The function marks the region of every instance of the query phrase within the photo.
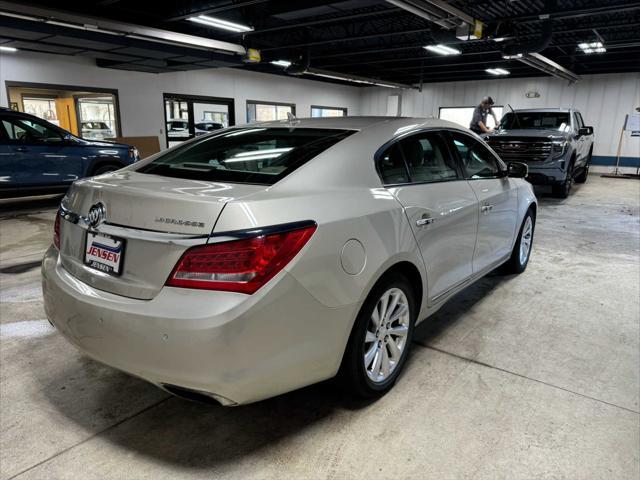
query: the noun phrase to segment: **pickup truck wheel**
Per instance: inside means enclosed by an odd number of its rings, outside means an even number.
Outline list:
[[[592,155],[592,151],[590,151],[588,156],[587,161],[580,174],[575,178],[575,182],[578,183],[582,184],[586,182],[588,177],[589,169],[591,161]]]
[[[531,210],[528,210],[521,226],[517,240],[515,244],[510,258],[505,264],[503,269],[505,273],[518,274],[523,272],[526,268],[530,257],[534,234],[535,226],[535,219]]]
[[[552,186],[552,192],[554,197],[565,199],[569,196],[573,184],[574,178],[573,176],[574,172],[574,163],[572,162],[568,169],[567,174],[565,180],[561,183]]]
[[[360,310],[354,324],[340,370],[339,376],[344,388],[358,396],[368,398],[381,396],[393,387],[405,364],[411,345],[414,324],[418,309],[413,288],[408,280],[402,275],[394,273],[382,278],[373,288]]]

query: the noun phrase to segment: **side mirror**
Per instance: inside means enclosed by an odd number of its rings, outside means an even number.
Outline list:
[[[507,168],[507,176],[514,178],[523,178],[527,177],[528,173],[528,165],[524,163],[520,162],[509,162]]]
[[[586,127],[579,128],[578,132],[580,136],[593,134],[593,127],[591,126],[584,126]]]

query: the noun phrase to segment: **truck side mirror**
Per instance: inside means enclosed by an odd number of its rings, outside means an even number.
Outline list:
[[[514,178],[525,178],[528,174],[528,165],[524,163],[520,162],[509,162],[507,166],[507,176]]]
[[[584,126],[586,127],[579,128],[578,132],[580,136],[593,134],[593,127],[591,126]]]

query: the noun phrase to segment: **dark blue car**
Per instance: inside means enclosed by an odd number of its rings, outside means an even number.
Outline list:
[[[79,178],[101,174],[121,168],[140,159],[137,150],[129,145],[103,141],[90,141],[79,138],[60,128],[35,116],[0,107],[0,198],[59,193],[64,193],[70,184]]]

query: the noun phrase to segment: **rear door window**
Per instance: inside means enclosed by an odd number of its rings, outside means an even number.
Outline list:
[[[213,181],[221,181],[272,185],[311,159],[355,132],[348,130],[296,128],[245,128],[230,130],[218,135],[205,137],[185,144],[162,155],[140,168],[138,172],[180,178]]]
[[[400,145],[404,154],[409,170],[410,179],[411,183],[418,183],[437,182],[454,180],[458,180],[458,174],[455,163],[455,160],[450,157],[444,145],[440,136],[434,132],[428,132],[410,136],[400,141]]]

